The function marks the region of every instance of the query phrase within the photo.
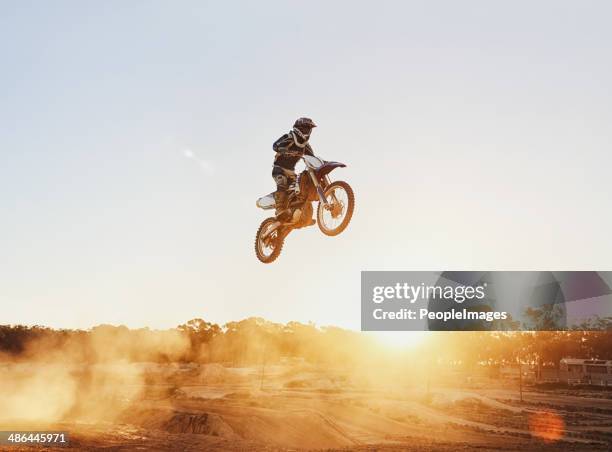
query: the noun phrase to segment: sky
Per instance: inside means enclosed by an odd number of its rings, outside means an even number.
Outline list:
[[[101,323],[170,328],[197,316],[220,324],[257,315],[276,322],[298,321],[360,329],[360,270],[612,270],[611,156],[612,140],[612,6],[606,1],[426,1],[414,2],[168,1],[0,1],[0,324],[37,324],[65,328],[87,328]],[[256,259],[252,243],[258,226],[270,213],[256,208],[255,199],[275,189],[271,174],[274,141],[300,116],[310,116],[318,125],[310,141],[319,156],[348,164],[331,176],[350,182],[356,194],[356,208],[350,227],[338,237],[326,237],[315,227],[292,232],[277,262],[265,266]]]

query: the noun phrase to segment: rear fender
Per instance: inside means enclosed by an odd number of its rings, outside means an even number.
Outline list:
[[[258,207],[265,210],[274,209],[275,207],[275,203],[274,192],[271,193],[258,199],[257,199],[256,203],[257,207]]]

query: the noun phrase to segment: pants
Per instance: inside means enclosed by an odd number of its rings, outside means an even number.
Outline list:
[[[287,192],[290,185],[295,182],[296,178],[295,174],[292,170],[288,170],[282,167],[275,165],[273,168],[272,175],[277,187],[275,194],[276,211],[277,215],[287,209],[288,194]]]

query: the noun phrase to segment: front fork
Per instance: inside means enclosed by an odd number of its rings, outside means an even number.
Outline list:
[[[320,184],[318,178],[317,178],[313,169],[308,169],[308,172],[313,183],[317,191],[317,193],[321,202],[322,203],[327,207],[330,205],[325,197],[323,189]],[[330,182],[330,181],[328,176],[326,175],[325,177],[325,181],[328,186]]]

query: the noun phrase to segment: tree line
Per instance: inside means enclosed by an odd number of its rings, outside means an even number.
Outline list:
[[[312,323],[291,322],[284,324],[271,322],[256,316],[242,320],[220,325],[197,318],[169,330],[131,329],[124,326],[99,325],[88,330],[54,329],[42,326],[0,325],[0,361],[61,359],[82,363],[122,360],[130,362],[178,362],[221,363],[238,366],[277,362],[283,358],[327,365],[370,365],[409,356],[428,357],[438,362],[470,367],[478,364],[496,366],[515,365],[519,362],[555,366],[563,357],[612,359],[612,319],[601,319],[581,325],[580,329],[560,331],[519,332],[515,331],[427,332],[425,338],[413,347],[392,347],[379,341],[377,336],[333,327],[319,327]]]

